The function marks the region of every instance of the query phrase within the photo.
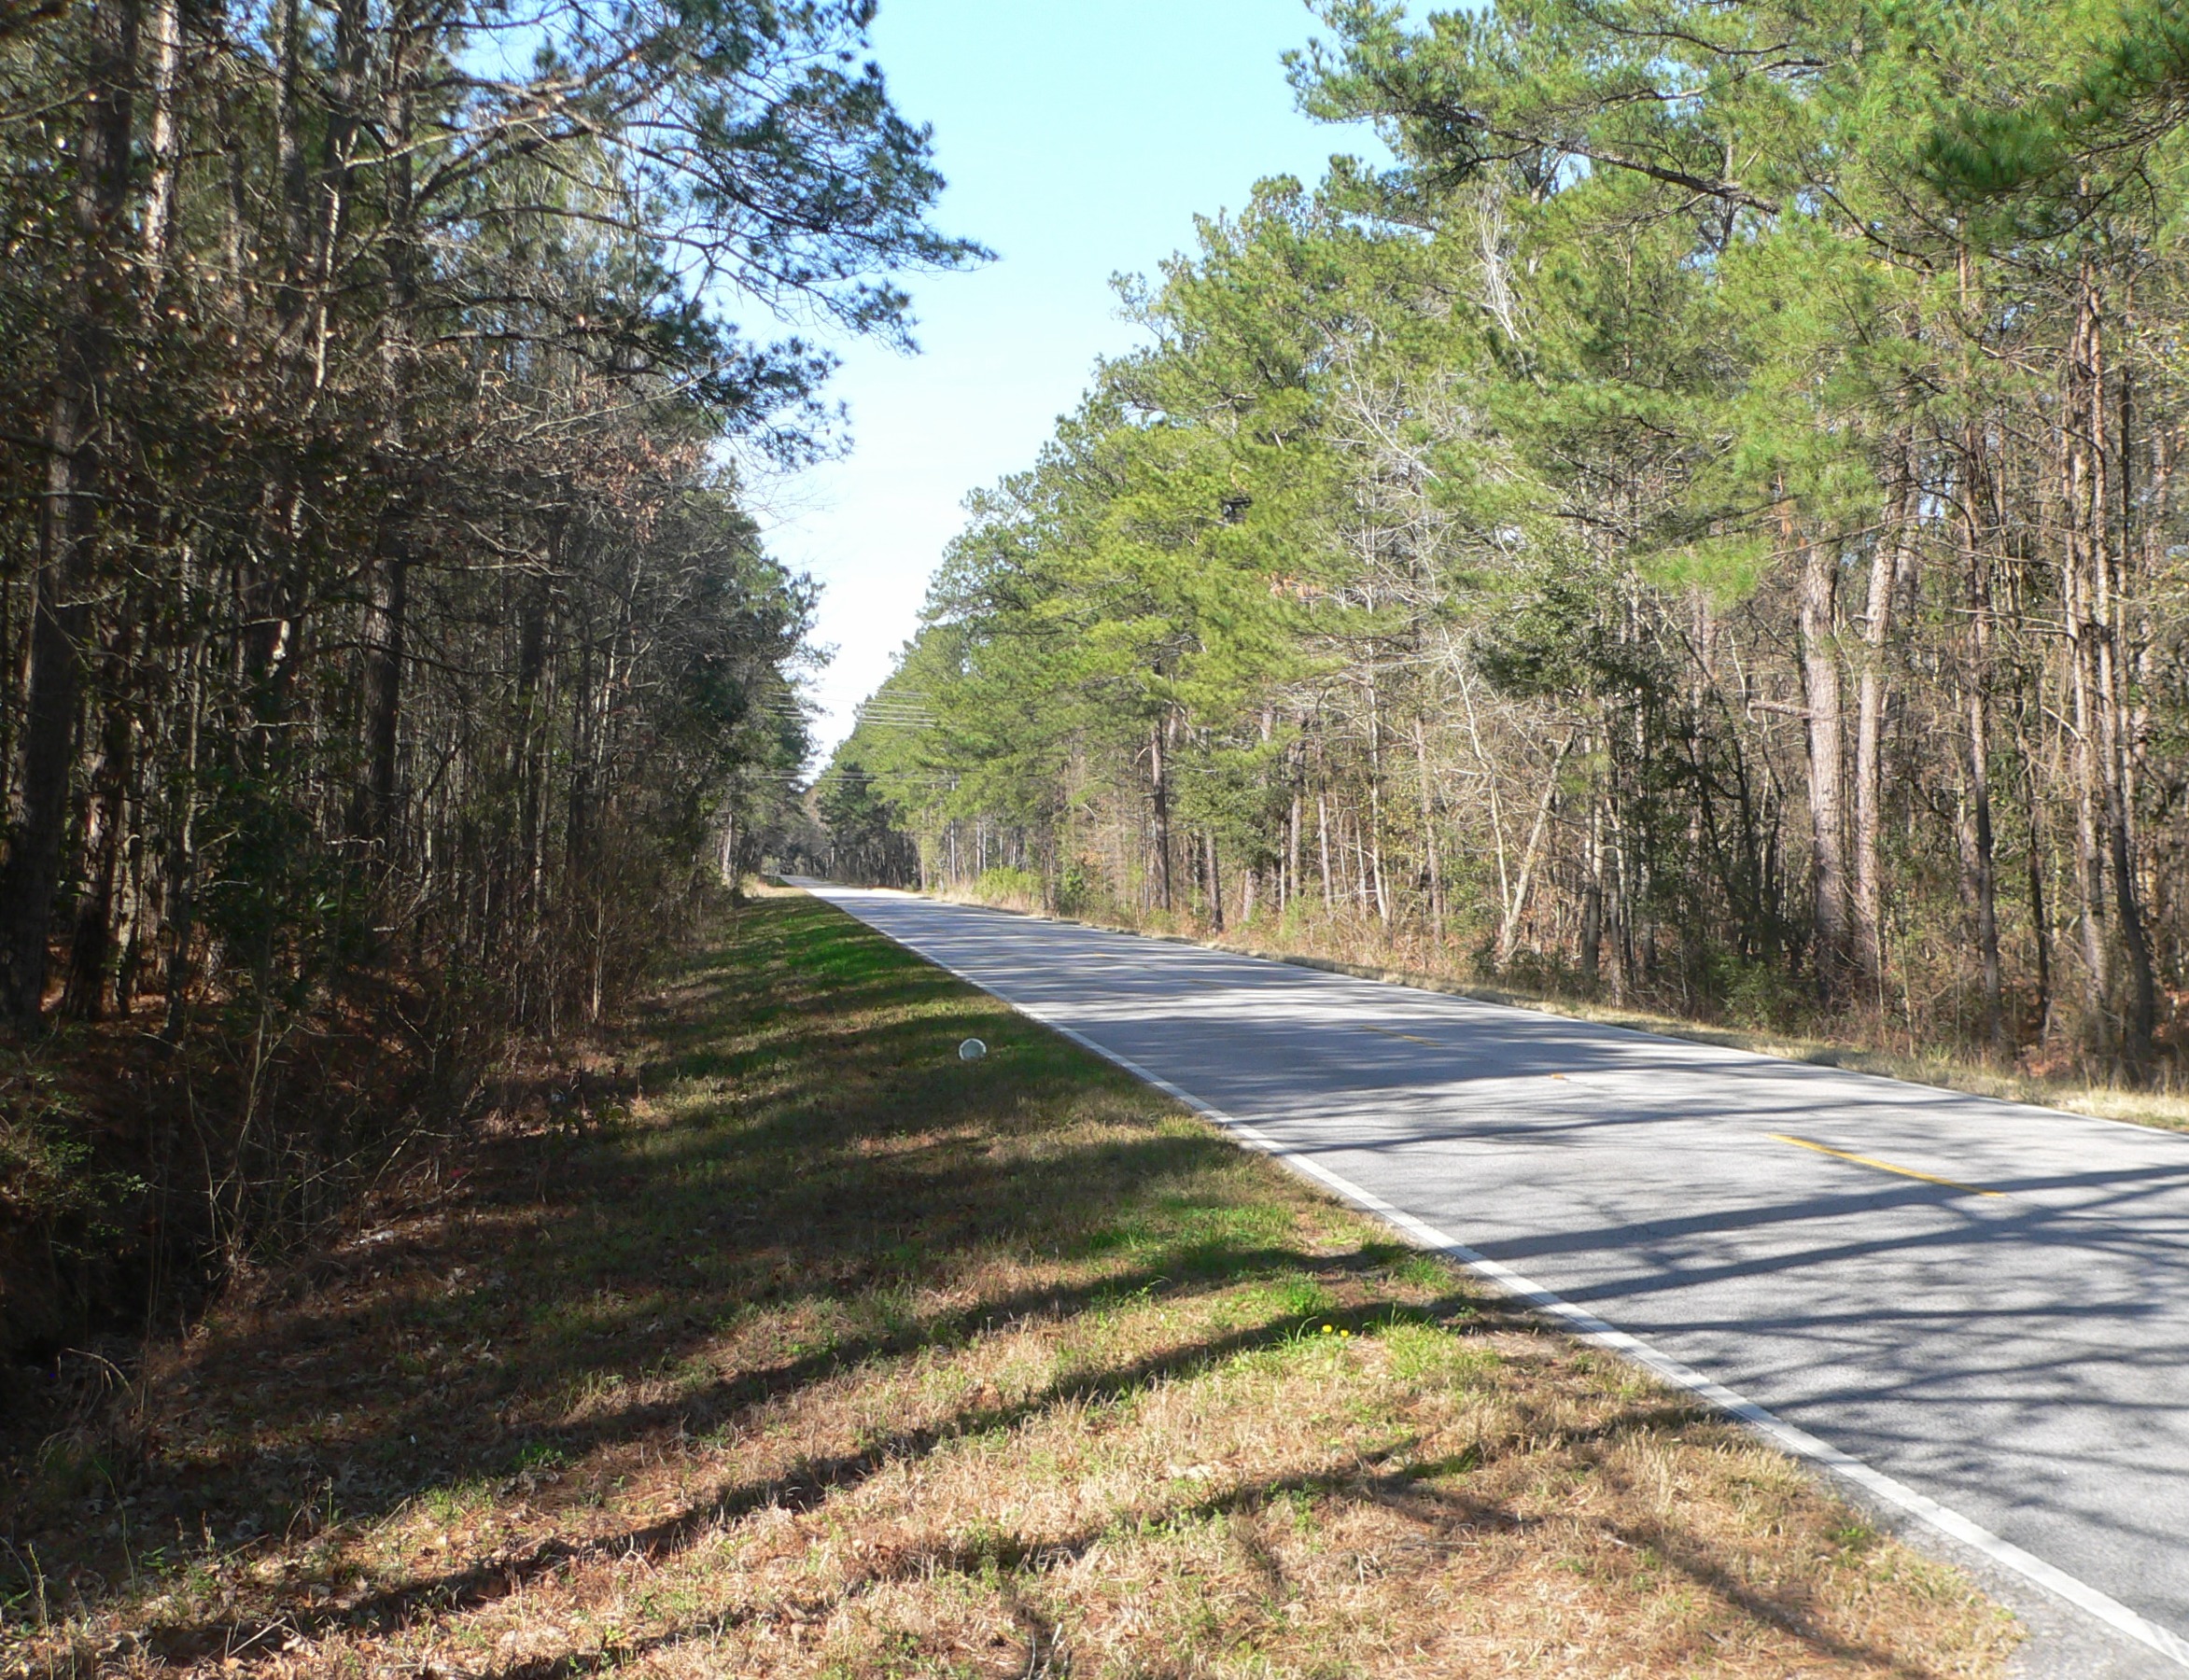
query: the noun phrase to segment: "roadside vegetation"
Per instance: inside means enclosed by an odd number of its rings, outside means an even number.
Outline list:
[[[812,587],[765,553],[745,499],[751,471],[805,461],[831,445],[815,328],[905,342],[906,299],[890,276],[976,257],[924,219],[941,182],[866,56],[865,4],[410,5],[390,0],[0,0],[0,1358],[42,1357],[187,1312],[224,1278],[314,1240],[364,1190],[453,1139],[491,1106],[509,1056],[565,1045],[615,1010],[723,866],[751,865],[787,823],[804,758]]]
[[[2189,1096],[2174,1079],[2160,1083],[2094,1077],[2072,1062],[2041,1071],[1987,1058],[1950,1041],[1922,1044],[1897,1033],[1824,1036],[1822,1029],[1836,1023],[1812,1021],[1809,1033],[1621,1004],[1574,988],[1551,991],[1483,977],[1459,952],[1393,951],[1365,928],[1255,920],[1219,932],[1189,917],[1126,916],[1114,904],[1105,915],[1082,914],[1070,919],[1199,944],[1402,985],[1721,1045],[1783,1059],[1830,1066],[2013,1101],[2169,1129],[2189,1130]],[[1030,871],[992,867],[969,883],[937,886],[936,897],[1044,916],[1041,876]],[[1435,962],[1441,957],[1445,966],[1431,970],[1393,965],[1407,959]]]
[[[239,1295],[51,1441],[7,1492],[0,1666],[38,1673],[933,1675],[1984,1675],[1999,1673],[2015,1630],[1961,1577],[1881,1535],[1788,1462],[1625,1366],[1553,1334],[1114,1071],[802,894],[772,893],[734,912],[649,1015],[625,1065],[543,1093],[434,1189],[386,1206],[309,1266]],[[962,1063],[957,1043],[977,1033],[989,1056]]]
[[[2166,1088],[2189,1042],[2189,664],[2183,640],[2184,206],[2189,204],[2189,39],[2179,7],[2135,0],[1718,5],[1702,0],[1536,0],[1439,10],[1326,0],[1323,40],[1290,67],[1308,111],[1376,123],[1396,167],[1338,161],[1322,182],[1273,179],[1123,298],[1144,343],[1102,368],[1035,459],[983,494],[930,595],[927,623],[838,752],[821,801],[845,876],[1018,892],[1050,911],[1213,934],[1766,1034],[1958,1057],[2001,1075]]]

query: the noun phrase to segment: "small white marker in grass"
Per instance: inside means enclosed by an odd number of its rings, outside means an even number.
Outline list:
[[[977,1038],[968,1038],[960,1044],[959,1053],[961,1059],[969,1062],[980,1059],[987,1054],[987,1045]]]

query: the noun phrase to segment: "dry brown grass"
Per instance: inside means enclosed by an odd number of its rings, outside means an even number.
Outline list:
[[[1997,1673],[2015,1631],[1960,1577],[1880,1536],[1785,1460],[1623,1366],[1537,1325],[1111,1071],[806,898],[768,898],[688,974],[653,1022],[644,1102],[604,1125],[513,1127],[442,1200],[348,1243],[308,1278],[237,1304],[152,1365],[121,1420],[58,1443],[0,1516],[13,1539],[4,1664],[29,1673],[561,1676],[605,1672],[723,1675],[1935,1675]],[[954,1046],[977,1031],[992,1054],[967,1067]]]

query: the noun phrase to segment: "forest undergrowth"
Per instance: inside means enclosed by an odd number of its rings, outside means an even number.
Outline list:
[[[747,904],[675,978],[629,1042],[629,1082],[535,1105],[447,1174],[297,1268],[233,1297],[49,1446],[0,1510],[9,1543],[0,1666],[19,1673],[859,1674],[1481,1673],[1803,1676],[1996,1674],[2015,1628],[1961,1577],[1881,1535],[1793,1465],[1689,1401],[1540,1326],[1159,1098],[811,899],[784,891]],[[955,1054],[969,1032],[991,1045],[976,1065]]]

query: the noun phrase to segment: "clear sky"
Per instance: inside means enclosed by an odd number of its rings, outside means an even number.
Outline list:
[[[975,273],[916,279],[920,356],[906,358],[875,345],[849,345],[832,394],[850,407],[851,455],[762,493],[772,552],[823,583],[818,639],[838,651],[816,686],[823,752],[849,728],[852,708],[888,674],[894,652],[915,631],[928,577],[961,524],[965,495],[1031,463],[1059,415],[1075,404],[1096,357],[1130,347],[1136,331],[1117,318],[1112,274],[1146,273],[1192,242],[1194,216],[1240,208],[1256,179],[1288,173],[1313,183],[1334,152],[1379,153],[1371,133],[1316,124],[1297,112],[1279,57],[1316,30],[1302,0],[882,0],[873,43],[900,110],[933,125],[936,160],[949,182],[936,222],[989,245],[999,259]]]

